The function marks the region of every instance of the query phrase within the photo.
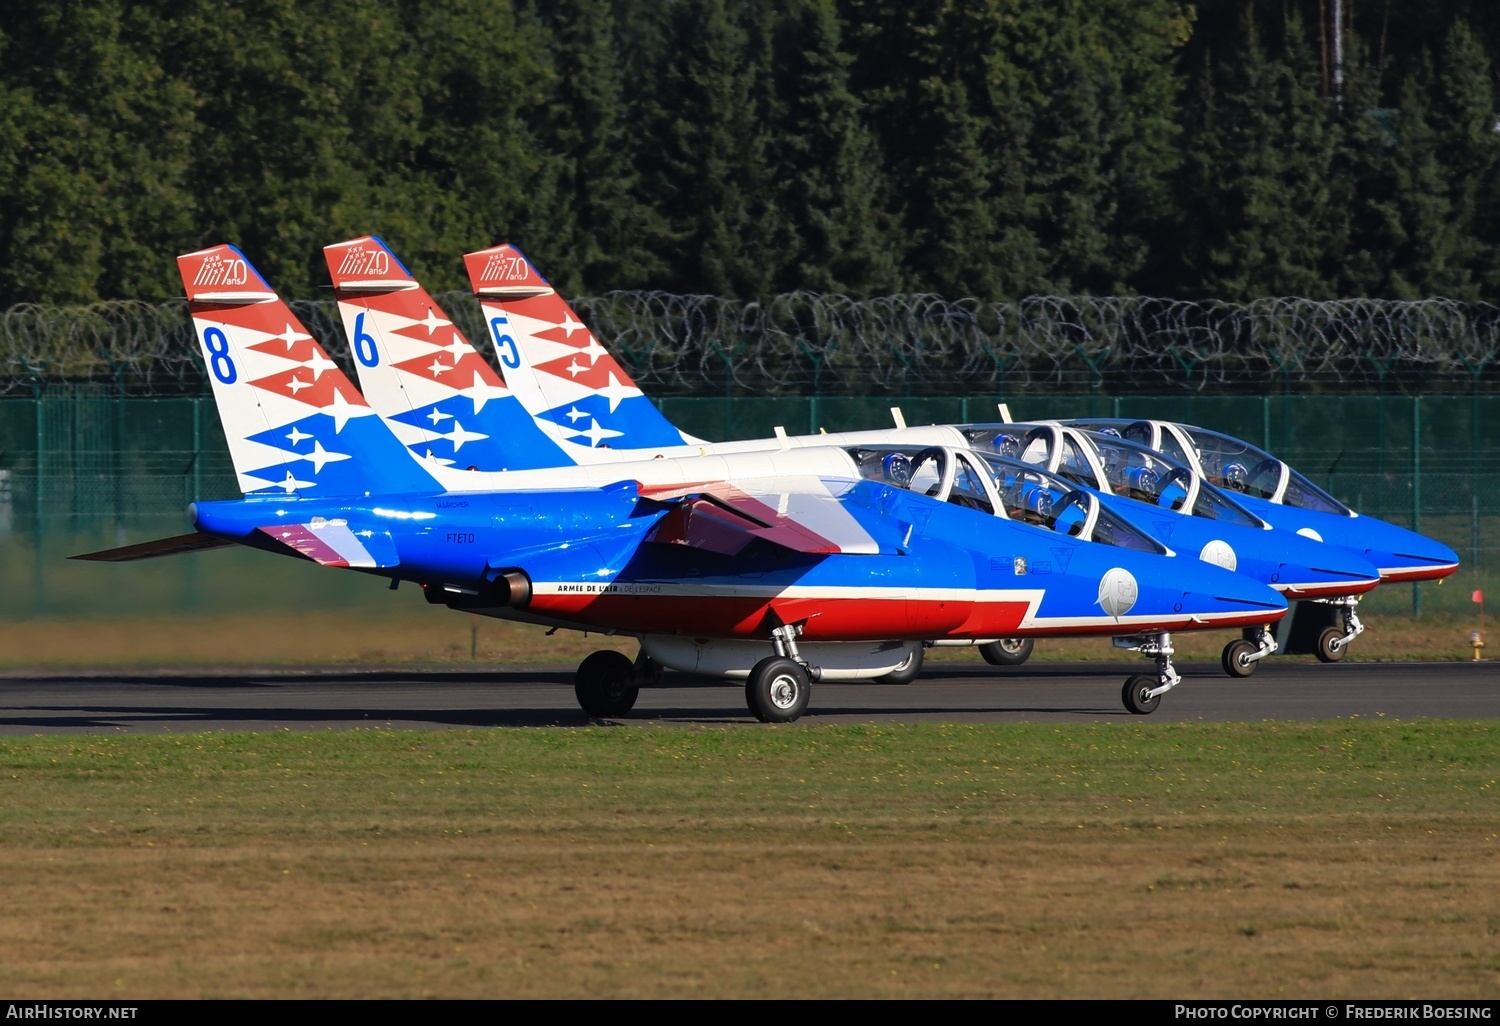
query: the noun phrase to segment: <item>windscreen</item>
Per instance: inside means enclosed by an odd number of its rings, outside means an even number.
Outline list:
[[[1199,452],[1201,465],[1211,480],[1231,491],[1237,491],[1267,499],[1274,499],[1281,482],[1283,463],[1275,457],[1239,439],[1197,427],[1179,425]],[[1287,467],[1287,485],[1279,501],[1285,505],[1344,516],[1352,515],[1348,508],[1295,470]]]

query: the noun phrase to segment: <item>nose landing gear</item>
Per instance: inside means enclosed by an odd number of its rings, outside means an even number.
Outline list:
[[[1179,684],[1182,679],[1173,666],[1171,657],[1174,653],[1170,633],[1113,638],[1114,647],[1136,650],[1156,660],[1156,675],[1141,674],[1130,677],[1125,683],[1122,693],[1123,704],[1131,714],[1144,715],[1152,713],[1158,707],[1161,696]]]
[[[1255,674],[1259,661],[1277,651],[1277,644],[1273,634],[1267,626],[1257,627],[1254,639],[1244,638],[1233,640],[1225,647],[1222,654],[1221,663],[1227,675],[1236,678],[1244,678]]]

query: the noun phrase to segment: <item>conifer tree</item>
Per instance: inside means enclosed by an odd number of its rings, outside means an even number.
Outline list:
[[[896,262],[885,206],[889,199],[874,138],[864,121],[862,107],[848,88],[849,57],[841,48],[840,26],[831,0],[799,0],[777,24],[775,72],[779,117],[775,158],[778,202],[785,216],[791,249],[776,285],[777,291],[805,290],[866,295],[890,292],[896,285]]]
[[[745,29],[724,0],[686,0],[673,8],[658,89],[646,114],[658,148],[641,154],[645,193],[668,225],[663,242],[669,264],[662,286],[677,291],[744,297],[767,296],[777,275],[767,255],[766,239],[775,237],[778,221],[766,158],[767,142],[756,105],[757,70],[750,59],[750,42]]]

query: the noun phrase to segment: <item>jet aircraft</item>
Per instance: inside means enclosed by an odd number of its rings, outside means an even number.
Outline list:
[[[83,556],[121,561],[237,543],[421,586],[429,600],[458,608],[550,625],[636,634],[645,657],[635,666],[618,653],[594,653],[581,664],[574,684],[582,707],[595,716],[628,712],[652,664],[745,679],[747,705],[762,721],[793,721],[806,710],[812,681],[892,672],[908,662],[921,640],[1095,633],[1145,633],[1159,638],[1158,673],[1128,679],[1121,695],[1130,712],[1149,713],[1180,679],[1171,665],[1171,631],[1256,625],[1284,614],[1286,602],[1271,589],[1207,563],[1171,559],[1154,543],[1104,545],[1004,519],[863,477],[852,456],[836,448],[779,450],[549,469],[470,471],[398,439],[244,256],[231,246],[218,246],[178,258],[199,343],[244,498],[197,502],[189,509],[196,533]],[[472,408],[495,386],[481,375],[466,398]]]
[[[630,419],[614,423],[606,448],[597,445],[604,414],[600,396],[592,395],[587,429],[558,432],[564,395],[570,398],[569,413],[579,417],[589,381],[598,380],[637,395],[635,383],[517,248],[503,244],[465,257],[471,282],[507,376],[527,383],[520,400],[539,425],[555,434],[572,460],[590,463],[617,461],[633,450],[673,455],[674,428],[650,406],[637,407]],[[1325,659],[1334,660],[1363,628],[1353,608],[1358,596],[1374,585],[1366,549],[1313,549],[1292,527],[1232,546],[1226,538],[1241,530],[1274,528],[1202,480],[1202,474],[1171,464],[1152,471],[1136,453],[1134,472],[1144,483],[1158,473],[1161,487],[1147,521],[1143,507],[1113,506],[1168,544],[1200,534],[1210,520],[1216,537],[1204,537],[1193,551],[1212,561],[1247,559],[1242,569],[1295,600],[1311,599],[1343,613],[1342,626],[1324,628],[1314,649]],[[909,428],[898,418],[895,428],[722,443],[696,442],[698,452],[723,452],[780,447],[839,445],[848,447],[922,444],[990,450],[998,437],[1012,437],[1010,425],[952,425]],[[1050,448],[1028,441],[1026,458],[1098,491],[1108,504],[1133,493],[1124,481],[1112,481],[1087,440],[1077,431],[1058,432]],[[1267,624],[1225,645],[1222,664],[1230,676],[1248,676],[1263,658],[1286,646],[1272,635]],[[980,646],[981,654],[994,665],[1015,665],[1025,661],[1032,649],[1026,639],[997,639]],[[1178,513],[1198,518],[1177,534]],[[1260,552],[1276,558],[1267,565],[1257,565]]]
[[[608,396],[581,396],[589,381],[613,383],[640,398],[635,383],[518,251],[506,245],[465,258],[501,365],[520,386],[521,404],[534,416],[536,444],[520,442],[512,404],[497,404],[486,411],[462,398],[489,367],[383,241],[368,236],[325,247],[325,254],[364,395],[413,451],[434,459],[431,422],[438,419],[458,437],[503,444],[465,447],[463,458],[476,470],[504,469],[526,459],[558,462],[559,447],[567,461],[596,466],[640,458],[644,450],[662,458],[840,445],[857,459],[892,440],[967,443],[953,428],[906,429],[687,445],[648,402],[613,420]],[[1193,555],[1236,570],[1236,550],[1245,554],[1240,571],[1294,598],[1335,590],[1357,593],[1377,583],[1372,568],[1354,556],[1333,557],[1297,536],[1246,539],[1235,534],[1266,526],[1241,511],[1234,522],[1228,509],[1198,502],[1198,515],[1215,520],[1187,524],[1171,543],[1179,513],[1154,509],[1147,533],[1180,548],[1184,539],[1193,540]],[[989,476],[991,491],[996,470],[980,460],[935,445],[918,467],[941,464],[951,477],[932,483],[928,494],[1005,517],[1005,508],[978,484],[968,491],[954,486],[951,474]],[[926,639],[929,644],[975,644],[988,662],[1015,665],[1030,655],[1030,639],[984,638],[966,640]],[[1255,669],[1244,640],[1226,646],[1227,672],[1242,677]],[[888,682],[907,682],[921,669],[919,649],[908,664],[879,678]],[[557,416],[565,396],[580,425],[569,429]],[[1261,655],[1275,649],[1264,624],[1254,634]],[[1156,640],[1131,638],[1120,642],[1154,655]],[[581,444],[604,437],[622,441],[620,450]],[[1101,501],[1116,505],[1115,496],[1106,489]],[[1140,518],[1144,507],[1124,514]],[[1277,558],[1260,558],[1263,547]],[[534,366],[541,359],[551,370]]]

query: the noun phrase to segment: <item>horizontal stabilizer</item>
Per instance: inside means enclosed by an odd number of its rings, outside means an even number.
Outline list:
[[[106,562],[124,562],[175,555],[218,548],[236,544],[230,540],[202,533],[195,533],[156,540],[122,547],[71,556],[70,559]]]

